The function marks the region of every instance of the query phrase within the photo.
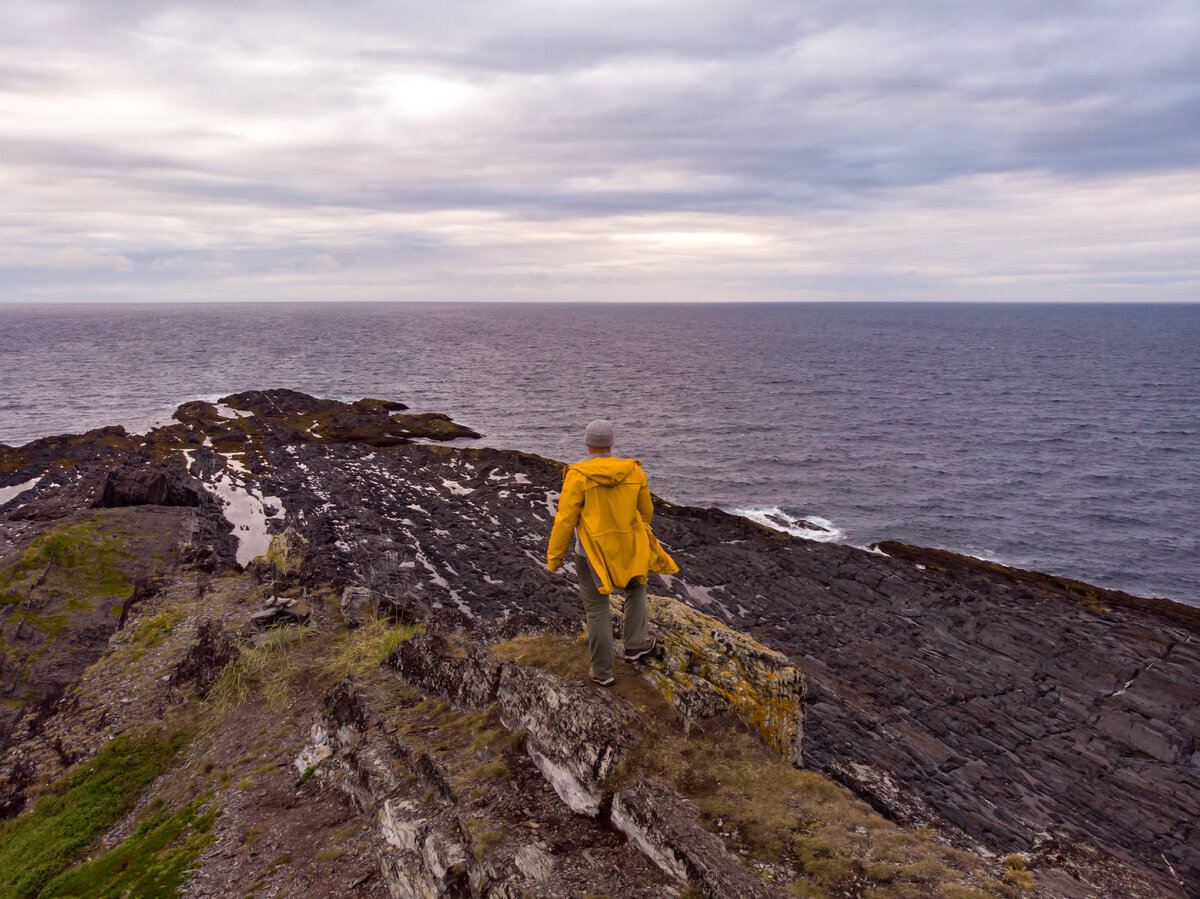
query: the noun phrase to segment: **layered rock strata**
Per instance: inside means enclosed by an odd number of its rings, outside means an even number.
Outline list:
[[[546,787],[542,799],[523,771],[514,772],[509,783],[496,785],[486,808],[457,793],[449,773],[432,754],[412,748],[392,734],[356,684],[346,680],[326,700],[326,717],[313,728],[314,741],[300,756],[310,776],[332,777],[373,822],[380,870],[393,897],[412,899],[438,896],[519,899],[532,895],[555,899],[581,895],[600,885],[614,894],[649,899],[667,894],[668,881],[629,846],[605,837],[597,824],[570,812]],[[581,840],[584,847],[581,858],[551,848],[544,840],[553,833],[556,839]],[[480,830],[481,815],[503,831]],[[499,846],[491,846],[489,838],[504,834]]]
[[[503,726],[523,734],[526,753],[565,806],[578,815],[608,820],[663,871],[683,884],[693,884],[706,895],[726,899],[763,899],[777,894],[730,855],[719,838],[699,826],[697,808],[668,786],[644,778],[622,785],[620,776],[634,745],[638,712],[622,696],[530,667],[492,661],[478,640],[482,633],[473,629],[467,648],[441,634],[421,634],[403,644],[385,663],[402,681],[475,710],[496,701]],[[401,807],[406,818],[397,824],[397,806],[386,805],[386,832],[403,834],[401,841],[410,851],[409,867],[415,863],[420,828],[412,822],[411,802]],[[757,693],[758,684],[725,674],[726,689],[759,708],[771,698]],[[426,853],[421,881],[446,890]],[[350,717],[357,725],[363,714],[334,712],[339,735],[346,738],[340,719]],[[337,695],[329,705],[336,710],[350,704]],[[744,654],[756,654],[750,640],[737,648]],[[717,651],[709,649],[710,660],[721,668]],[[454,801],[447,789],[441,792],[444,801]],[[469,881],[475,878],[467,867],[462,870]],[[361,803],[361,788],[351,787]]]

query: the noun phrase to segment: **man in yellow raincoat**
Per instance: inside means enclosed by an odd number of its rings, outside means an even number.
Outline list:
[[[575,560],[582,602],[586,613],[592,680],[604,686],[613,685],[613,637],[609,596],[614,588],[625,591],[624,630],[625,660],[636,661],[654,649],[656,639],[648,634],[646,611],[646,581],[649,573],[674,573],[680,570],[649,530],[654,505],[639,461],[612,456],[613,425],[599,418],[588,425],[584,434],[590,457],[566,469],[546,560],[550,571],[558,571],[575,534]]]

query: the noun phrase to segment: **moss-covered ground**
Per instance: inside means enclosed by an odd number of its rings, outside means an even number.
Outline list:
[[[0,569],[0,603],[14,604],[26,599],[38,580],[47,592],[102,597],[121,597],[129,594],[132,582],[126,563],[131,557],[125,546],[126,533],[121,522],[108,515],[94,513],[75,523],[62,524],[47,531],[35,539],[17,561]]]
[[[188,729],[156,730],[140,737],[121,736],[111,742],[88,763],[69,774],[39,799],[31,814],[0,824],[0,895],[17,899],[46,895],[101,895],[91,891],[69,893],[44,891],[53,879],[81,860],[93,842],[131,810],[148,784],[171,767],[191,738]],[[190,825],[196,823],[196,808],[180,819],[171,814],[147,825],[155,834],[143,833],[138,843],[126,849],[126,863],[136,855],[137,867],[149,877],[166,878],[182,857],[176,841]]]
[[[159,576],[170,566],[182,509],[128,508],[87,511],[49,527],[19,552],[12,552],[0,562],[0,657],[5,658],[2,687],[7,697],[19,703],[38,702],[75,679],[103,650],[109,634],[116,629],[123,604],[133,593],[136,578]]]

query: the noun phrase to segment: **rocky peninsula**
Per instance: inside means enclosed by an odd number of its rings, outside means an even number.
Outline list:
[[[545,547],[561,481],[561,464],[529,454],[470,446],[475,433],[438,414],[412,414],[398,401],[341,402],[269,389],[180,406],[173,424],[134,436],[117,426],[0,449],[0,884],[16,895],[69,895],[69,880],[121,851],[188,896],[260,895],[641,896],[686,895],[1162,897],[1200,894],[1200,609],[890,541],[868,550],[796,538],[724,512],[656,502],[655,532],[682,570],[650,584],[663,653],[641,666],[620,665],[615,693],[587,686],[574,580],[545,572]],[[45,859],[46,828],[113,766],[146,775],[123,789],[106,819]]]

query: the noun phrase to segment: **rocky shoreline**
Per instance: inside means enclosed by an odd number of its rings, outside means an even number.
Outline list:
[[[873,552],[789,536],[727,513],[658,502],[654,530],[682,567],[680,575],[652,582],[651,592],[676,599],[784,654],[806,681],[803,764],[837,778],[895,821],[934,828],[949,841],[995,853],[1026,852],[1044,896],[1188,896],[1200,888],[1200,608],[1138,597],[938,551],[885,542]],[[174,424],[137,437],[113,427],[0,450],[0,559],[18,558],[45,529],[87,508],[118,509],[131,516],[160,516],[184,533],[188,565],[213,573],[248,564],[270,536],[293,528],[313,548],[306,583],[365,588],[398,616],[481,621],[531,614],[545,618],[578,619],[572,579],[544,571],[544,552],[562,473],[559,463],[526,454],[467,446],[472,433],[437,415],[407,415],[401,404],[370,399],[347,405],[274,389],[183,405]],[[36,657],[31,648],[55,645],[58,632],[35,624],[71,614],[37,584],[38,570],[11,588],[0,688],[10,700],[0,720],[0,752],[34,733],[135,605],[153,592],[152,577],[89,614],[60,649]],[[19,811],[20,775],[2,770],[11,811]]]

